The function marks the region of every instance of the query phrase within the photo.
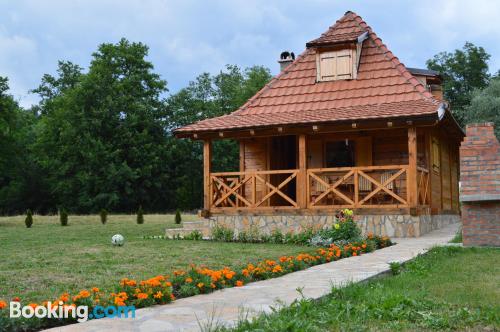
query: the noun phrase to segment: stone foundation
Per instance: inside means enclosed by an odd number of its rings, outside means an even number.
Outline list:
[[[278,229],[283,233],[292,232],[296,233],[311,228],[317,230],[331,227],[335,222],[335,217],[332,215],[215,215],[206,220],[210,229],[216,225],[223,226],[234,229],[236,234],[241,231],[245,230],[256,229],[261,234],[270,234],[273,230]],[[460,215],[423,215],[419,216],[401,215],[356,215],[355,220],[364,234],[371,233],[375,235],[394,237],[418,237],[429,232],[443,227],[449,224],[460,222]]]

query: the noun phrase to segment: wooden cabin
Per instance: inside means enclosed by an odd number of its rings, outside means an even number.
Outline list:
[[[357,216],[373,216],[367,219],[375,228],[378,216],[405,216],[400,223],[416,220],[423,225],[415,225],[413,232],[405,230],[386,235],[417,236],[437,227],[433,216],[450,216],[455,222],[459,213],[458,188],[459,145],[465,135],[452,116],[446,102],[442,100],[441,76],[435,71],[408,68],[395,57],[361,17],[349,11],[319,38],[306,43],[306,50],[295,59],[292,53],[284,52],[279,60],[283,70],[239,109],[228,115],[204,120],[175,130],[176,137],[204,140],[204,214],[222,220],[229,216],[247,220],[247,216],[273,218],[279,216],[287,220],[301,216],[329,216],[342,207],[354,209]],[[219,139],[233,139],[240,142],[240,168],[238,172],[211,172],[211,143]]]

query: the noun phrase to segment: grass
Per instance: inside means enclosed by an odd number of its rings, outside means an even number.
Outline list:
[[[296,301],[293,305],[266,315],[262,315],[252,321],[241,320],[236,331],[388,331],[443,330],[500,331],[500,264],[500,249],[448,247],[434,249],[404,266],[399,275],[376,279],[363,284],[355,284],[339,289],[334,289],[332,293],[319,301],[305,300]]]
[[[462,235],[462,228],[460,227],[453,239],[449,242],[452,243],[461,243],[463,242]]]
[[[238,267],[247,263],[269,258],[276,258],[282,255],[293,255],[311,250],[302,246],[263,244],[218,243],[205,241],[175,241],[142,239],[146,235],[163,235],[165,228],[179,227],[174,222],[174,215],[145,215],[145,224],[137,225],[135,215],[109,215],[107,224],[102,225],[99,216],[75,216],[69,215],[69,226],[61,227],[57,216],[34,216],[33,228],[27,229],[24,224],[24,216],[0,217],[0,299],[8,300],[18,295],[23,301],[39,302],[53,299],[66,291],[75,292],[85,288],[98,287],[104,290],[112,291],[120,279],[126,277],[140,280],[171,272],[175,269],[185,268],[192,264],[202,264],[215,268],[228,267]],[[121,233],[126,239],[124,247],[113,247],[110,242],[112,235]],[[183,215],[183,221],[196,220],[196,215]]]

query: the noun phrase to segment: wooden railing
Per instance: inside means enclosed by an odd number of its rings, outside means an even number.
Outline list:
[[[305,173],[305,187],[298,185],[297,178],[300,171],[296,169],[281,170],[210,173],[209,196],[209,208],[214,210],[239,209],[266,209],[287,208],[296,209],[300,208],[297,198],[304,189],[306,193],[306,201],[304,207],[311,209],[332,208],[409,208],[409,192],[407,183],[409,178],[409,165],[390,165],[383,166],[349,167],[307,169]],[[430,178],[428,169],[417,167],[417,182],[416,187],[419,206],[425,206],[430,204]]]
[[[292,170],[249,171],[245,172],[223,172],[210,174],[210,207],[215,209],[220,208],[235,208],[239,209],[272,208],[278,207],[283,208],[298,208],[296,197],[296,178],[299,170],[294,169]]]
[[[406,187],[408,169],[408,165],[392,165],[388,166],[350,167],[307,169],[307,186],[308,208],[323,208],[327,207],[344,208],[391,208],[408,207],[408,200]]]
[[[430,175],[428,170],[424,168],[420,167],[417,167],[417,184],[418,182],[417,189],[418,205],[424,206],[426,205],[430,205],[430,196],[428,192],[429,192],[430,188]]]

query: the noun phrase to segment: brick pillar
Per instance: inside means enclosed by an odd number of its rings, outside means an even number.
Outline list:
[[[463,226],[463,246],[500,246],[500,145],[494,134],[494,123],[469,124],[466,129],[466,137],[460,148],[460,196]]]

